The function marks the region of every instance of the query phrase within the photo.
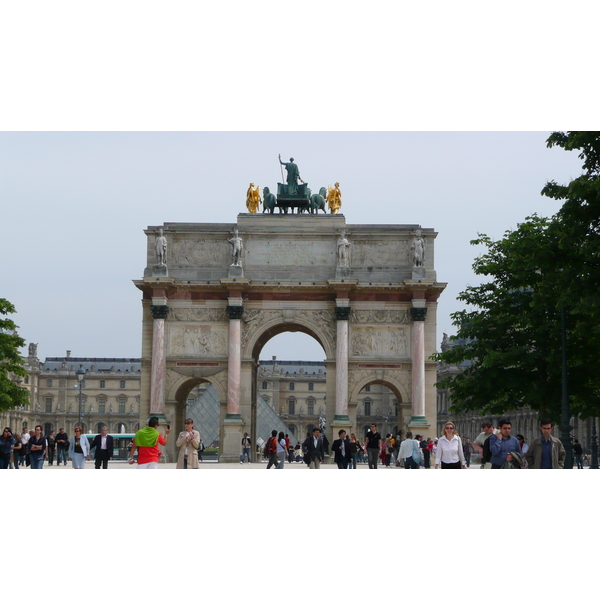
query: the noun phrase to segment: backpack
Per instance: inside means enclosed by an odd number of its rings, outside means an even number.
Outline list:
[[[490,462],[492,457],[492,454],[490,448],[490,440],[491,436],[489,436],[485,441],[483,447],[482,459],[484,463]]]
[[[264,452],[264,456],[267,457],[276,454],[277,450],[276,443],[277,443],[275,438],[274,437],[270,437],[265,445]]]

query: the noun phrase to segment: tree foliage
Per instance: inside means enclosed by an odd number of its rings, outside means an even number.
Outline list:
[[[463,372],[437,385],[452,392],[452,411],[457,412],[473,410],[492,415],[529,406],[540,414],[558,420],[560,415],[562,371],[561,314],[564,308],[566,316],[569,394],[571,414],[585,417],[598,414],[600,340],[600,135],[595,132],[552,133],[547,142],[549,147],[558,146],[568,150],[579,150],[585,172],[566,186],[551,181],[543,188],[542,194],[564,202],[553,218],[529,217],[513,231],[507,231],[501,240],[495,242],[483,234],[471,244],[485,246],[486,252],[474,261],[474,273],[486,277],[486,282],[469,287],[458,296],[471,308],[452,314],[457,334],[450,339],[466,339],[465,345],[456,345],[433,357],[449,364],[472,363]]]
[[[28,392],[11,379],[11,374],[23,378],[27,376],[27,372],[23,366],[23,361],[18,350],[25,345],[25,340],[16,334],[17,325],[10,319],[5,316],[16,312],[11,303],[4,299],[0,298],[0,411],[10,410],[18,406],[28,404]]]

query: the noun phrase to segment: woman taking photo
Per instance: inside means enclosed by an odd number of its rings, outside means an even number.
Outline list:
[[[454,424],[451,422],[447,422],[444,427],[443,433],[438,440],[435,464],[436,470],[441,465],[441,469],[455,469],[466,468],[464,455],[463,451],[462,442],[456,431]]]
[[[90,449],[89,441],[82,433],[82,428],[77,426],[74,430],[74,436],[70,438],[69,451],[69,459],[72,460],[72,466],[76,469],[83,469],[85,466],[85,460],[89,457]]]

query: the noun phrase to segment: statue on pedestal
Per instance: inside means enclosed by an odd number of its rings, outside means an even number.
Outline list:
[[[347,239],[345,230],[341,230],[337,243],[338,267],[347,267],[349,266],[348,262],[349,248],[351,244]]]
[[[165,265],[166,263],[167,239],[163,236],[163,232],[162,228],[158,230],[158,236],[155,242],[155,249],[157,261],[157,265]]]
[[[421,230],[417,229],[411,245],[410,254],[412,262],[412,267],[423,267],[425,260],[425,242],[421,235]]]
[[[242,238],[238,234],[238,230],[236,226],[233,231],[233,237],[227,241],[232,245],[232,255],[233,261],[231,266],[242,266],[241,261],[242,252],[243,248],[243,243]]]

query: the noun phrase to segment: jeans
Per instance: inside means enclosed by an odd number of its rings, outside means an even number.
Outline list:
[[[583,469],[583,465],[582,456],[581,454],[575,454],[575,458],[576,464],[578,469]]]
[[[244,448],[241,450],[243,450],[240,460],[243,464],[244,460],[244,458],[247,454],[248,459],[248,463],[251,463],[251,448]]]
[[[367,448],[368,458],[369,469],[377,469],[377,463],[379,455],[379,449],[377,448]]]
[[[351,469],[356,469],[357,467],[357,465],[358,453],[356,452],[352,453],[351,452],[351,457],[349,466],[347,467]]]
[[[274,465],[277,469],[278,464],[277,459],[277,454],[270,454],[269,457],[269,463],[268,461],[267,469],[269,469]]]
[[[277,457],[279,461],[276,467],[278,469],[282,469],[284,468],[285,460],[285,453],[283,452],[277,454]]]
[[[405,461],[404,468],[407,469],[419,469],[419,465],[415,462],[411,455],[403,460]]]
[[[61,461],[66,465],[67,459],[66,454],[66,450],[63,444],[59,445],[57,443],[57,465],[60,465]]]
[[[470,452],[466,452],[465,455],[465,460],[467,468],[471,467],[470,466],[471,456]]]
[[[50,446],[49,444],[48,449],[48,461],[49,465],[52,465],[54,460],[55,454],[55,446]]]
[[[12,452],[8,452],[10,453],[0,453],[0,469],[7,469],[11,460],[12,456]]]
[[[42,469],[45,457],[44,452],[39,455],[31,454],[30,459],[31,465],[31,469]]]

